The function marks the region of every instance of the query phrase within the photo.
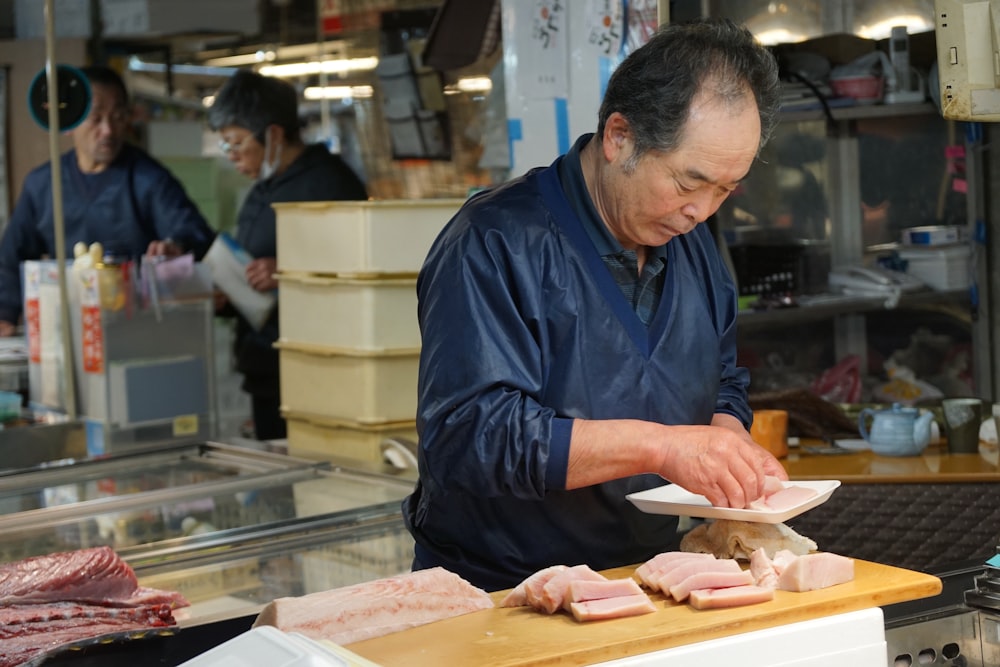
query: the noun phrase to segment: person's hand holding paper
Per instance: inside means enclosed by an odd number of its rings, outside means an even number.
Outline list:
[[[273,278],[275,267],[275,258],[254,259],[231,237],[225,233],[219,233],[202,262],[211,267],[215,285],[224,293],[229,301],[254,329],[259,330],[267,320],[276,303],[276,283]]]
[[[248,284],[256,290],[260,292],[264,292],[276,289],[279,283],[273,278],[277,270],[276,263],[276,258],[270,257],[256,258],[247,264],[246,271],[246,276]]]

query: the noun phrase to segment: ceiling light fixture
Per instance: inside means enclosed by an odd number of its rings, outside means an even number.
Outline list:
[[[375,57],[360,58],[341,59],[267,65],[261,67],[259,71],[262,75],[278,77],[290,77],[322,74],[342,74],[350,72],[375,70],[379,59]]]
[[[909,34],[919,33],[931,30],[935,27],[931,20],[923,16],[915,14],[892,16],[868,25],[862,25],[857,30],[858,35],[867,39],[878,40],[888,38],[894,26],[905,26]]]
[[[368,85],[358,85],[356,86],[314,86],[305,88],[303,95],[308,100],[336,99],[357,98],[369,98],[373,96],[373,87]]]

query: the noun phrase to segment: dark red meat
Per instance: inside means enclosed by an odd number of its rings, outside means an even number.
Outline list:
[[[0,565],[0,605],[56,601],[94,601],[127,599],[139,587],[133,570],[110,547],[98,547],[89,549],[39,556]]]
[[[30,558],[0,565],[0,667],[12,667],[25,664],[33,665],[47,656],[75,644],[100,639],[138,637],[150,632],[160,632],[176,624],[171,609],[189,605],[179,593],[139,587],[134,571],[109,547],[99,547]]]

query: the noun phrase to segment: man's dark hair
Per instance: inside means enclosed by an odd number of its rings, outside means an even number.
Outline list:
[[[248,70],[237,70],[218,91],[208,113],[209,126],[217,131],[226,126],[237,126],[247,129],[259,138],[268,126],[277,125],[284,129],[286,141],[298,141],[300,137],[297,94],[293,86],[282,80],[264,76]]]
[[[611,114],[617,111],[628,120],[634,134],[635,150],[630,160],[631,167],[650,150],[669,152],[676,149],[681,141],[692,102],[699,92],[705,92],[725,104],[741,104],[748,91],[754,95],[760,117],[761,131],[760,148],[766,143],[776,123],[780,102],[780,87],[777,64],[772,54],[756,41],[748,29],[727,19],[703,19],[687,23],[669,24],[660,28],[646,44],[632,52],[612,74],[599,111],[598,136],[603,136],[605,125]]]
[[[119,93],[121,104],[127,107],[129,100],[129,95],[123,80],[119,74],[112,68],[102,65],[92,65],[81,68],[81,71],[91,85],[101,85],[115,90]]]

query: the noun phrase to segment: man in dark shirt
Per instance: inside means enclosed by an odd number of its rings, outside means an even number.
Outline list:
[[[127,91],[120,76],[110,68],[95,66],[82,69],[93,91],[89,116],[71,132],[74,148],[62,155],[59,164],[62,171],[65,246],[70,249],[78,242],[101,242],[107,252],[119,256],[135,256],[144,253],[173,256],[192,250],[199,258],[211,244],[214,234],[181,185],[167,169],[143,151],[125,142],[130,116]],[[53,215],[51,163],[45,163],[29,173],[0,244],[0,336],[13,335],[22,310],[21,262],[55,256],[55,232]]]

